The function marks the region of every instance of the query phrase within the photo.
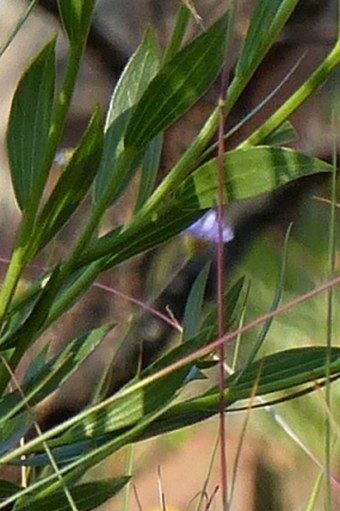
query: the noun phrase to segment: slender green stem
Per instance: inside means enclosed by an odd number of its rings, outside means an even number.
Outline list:
[[[22,260],[23,262],[23,252],[22,247],[19,246],[14,252],[11,259],[3,284],[1,288],[0,297],[0,321],[2,321],[7,311],[9,305],[11,301],[19,280],[23,267]]]
[[[340,64],[340,39],[331,52],[322,63],[311,75],[297,91],[291,95],[289,99],[266,121],[243,142],[238,147],[241,149],[261,144],[262,141],[271,134],[299,108],[326,80],[331,74]]]
[[[67,292],[62,293],[59,298],[56,299],[51,309],[50,313],[43,326],[44,330],[47,328],[69,308],[74,304],[81,294],[85,292],[94,281],[100,272],[102,265],[102,261],[96,261],[86,268],[86,269],[69,288]]]
[[[138,218],[143,217],[149,214],[168,196],[173,192],[176,188],[190,173],[194,168],[203,151],[216,133],[218,129],[220,112],[218,107],[216,107],[195,140],[190,147],[155,191],[137,215]]]
[[[91,23],[92,16],[96,1],[94,0],[87,0],[84,4],[82,9],[82,30],[79,39],[71,44],[70,55],[63,85],[58,100],[49,136],[47,155],[44,164],[41,181],[38,185],[28,212],[24,214],[20,228],[18,239],[0,294],[0,321],[4,319],[16,289],[23,270],[28,262],[27,257],[27,251],[34,228],[35,219],[43,191],[65,124],[81,63]]]
[[[120,186],[120,180],[115,178],[107,188],[102,198],[94,205],[91,215],[72,252],[63,266],[63,275],[69,274],[73,273],[74,269],[77,265],[78,260],[86,246],[89,244],[97,230],[101,220],[105,212],[111,203],[113,198],[116,194]],[[117,163],[117,174],[122,176],[126,174],[132,165],[136,155],[124,152]]]
[[[114,452],[121,447],[133,442],[143,430],[146,426],[150,424],[171,407],[171,403],[165,403],[162,407],[154,412],[149,414],[132,428],[116,438],[114,437],[106,443],[87,453],[59,469],[59,475],[52,474],[34,483],[27,489],[20,490],[20,497],[37,489],[42,487],[39,497],[50,494],[72,480],[83,475],[85,471],[106,458],[109,454]],[[52,429],[30,442],[30,445],[38,445],[50,438]],[[11,495],[4,503],[0,503],[0,509],[2,509],[12,502],[18,499],[18,495]],[[58,427],[62,429],[65,424],[73,421],[70,419]],[[57,477],[62,475],[62,482]],[[57,428],[53,428],[54,434]],[[45,483],[50,483],[47,487]]]
[[[228,92],[228,109],[231,110],[258,68],[266,55],[277,39],[279,34],[285,25],[296,6],[299,0],[283,0],[274,17],[268,29],[265,39],[263,40],[258,48],[256,53],[252,55],[250,65],[242,66],[241,71],[239,68],[239,64],[236,68],[235,78],[232,82]],[[249,54],[244,52],[243,53],[247,62],[249,59]],[[241,58],[239,62],[242,61],[242,55]]]
[[[190,20],[191,14],[189,9],[183,4],[181,4],[178,13],[174,30],[172,35],[171,40],[165,52],[164,61],[167,62],[173,58],[180,49],[188,26]]]
[[[59,94],[54,117],[50,130],[48,152],[45,163],[45,172],[42,173],[46,179],[53,162],[64,128],[71,101],[72,99],[79,71],[85,50],[96,0],[87,0],[83,2],[81,23],[82,29],[79,38],[72,42],[71,41],[70,54],[62,88]]]

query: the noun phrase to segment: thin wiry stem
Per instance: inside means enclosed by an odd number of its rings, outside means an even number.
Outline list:
[[[230,71],[230,65],[228,60],[222,70],[219,103],[218,153],[217,158],[218,186],[218,232],[217,255],[217,297],[218,331],[219,337],[223,336],[225,332],[225,308],[224,304],[225,288],[225,246],[223,233],[224,229],[225,195],[225,158],[226,142],[224,137],[224,133],[226,122],[226,114],[227,94]],[[222,506],[225,511],[228,507],[228,485],[226,445],[226,434],[225,411],[226,406],[225,385],[225,372],[224,368],[225,352],[225,345],[221,344],[219,348],[219,377],[220,399],[219,421],[220,431],[220,452],[221,474]],[[230,9],[230,17],[228,27],[227,52],[231,46],[236,12],[236,3],[233,2]]]
[[[336,118],[333,105],[332,125],[333,137],[333,164],[331,200],[329,227],[328,266],[328,275],[330,279],[334,275],[335,267],[336,244],[335,227],[336,197],[337,160],[336,120]],[[333,339],[334,300],[334,289],[329,289],[327,295],[327,323],[326,344],[327,348],[326,365],[326,385],[325,396],[327,408],[331,411],[331,377],[330,373],[331,351]],[[332,502],[331,472],[332,430],[329,414],[326,412],[325,423],[325,457],[326,479],[326,507],[327,511],[331,511],[333,507]]]

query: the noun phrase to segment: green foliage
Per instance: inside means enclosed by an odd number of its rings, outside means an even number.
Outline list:
[[[126,485],[130,478],[126,477],[122,477],[117,479],[87,483],[74,486],[70,491],[75,508],[80,511],[89,511],[96,508],[103,503],[112,497]],[[64,490],[60,490],[51,495],[47,495],[43,497],[30,497],[22,505],[20,501],[16,507],[17,510],[43,511],[47,506],[52,511],[61,511],[70,509],[70,504],[69,500],[66,496]]]
[[[125,180],[118,162],[124,151],[124,145],[123,141],[127,126],[134,108],[151,81],[159,70],[160,64],[160,51],[155,33],[149,28],[141,44],[129,61],[118,82],[113,92],[106,118],[105,134],[103,155],[96,179],[95,200],[100,201],[108,188],[113,188],[110,198],[110,204],[114,203],[117,198],[128,184],[133,176],[136,164],[131,172],[126,172]]]
[[[41,196],[47,176],[44,175],[44,162],[47,152],[47,146],[51,121],[54,95],[55,69],[55,40],[48,43],[34,60],[19,82],[12,104],[7,136],[8,153],[11,169],[11,174],[14,188],[19,206],[23,211],[36,206],[37,198]]]
[[[254,148],[230,151],[225,156],[225,166],[228,170],[225,182],[225,201],[230,202],[250,198],[271,191],[288,182],[303,176],[323,172],[331,172],[332,165],[319,160],[286,148],[264,147],[259,146]],[[178,193],[183,209],[190,207],[195,199],[199,208],[206,209],[217,205],[217,191],[218,185],[217,170],[217,159],[213,159],[195,171],[181,186]]]
[[[196,39],[182,50],[162,68],[158,75],[154,78],[138,103],[128,126],[124,141],[126,148],[137,152],[143,149],[147,143],[157,134],[170,126],[196,102],[210,86],[220,70],[224,60],[226,49],[226,36],[228,24],[228,15],[225,15],[211,28]]]
[[[58,0],[58,4],[60,13],[61,20],[64,26],[66,32],[71,42],[75,42],[79,38],[79,34],[81,30],[81,24],[82,4],[81,0]]]
[[[209,88],[223,68],[228,47],[229,13],[225,14],[212,26],[182,48],[188,17],[182,6],[171,43],[163,56],[160,51],[156,33],[150,28],[128,63],[113,92],[105,123],[99,110],[95,111],[79,144],[49,194],[46,185],[68,114],[94,9],[94,1],[59,0],[59,14],[70,44],[68,65],[60,95],[55,99],[55,40],[48,42],[24,73],[15,92],[7,132],[8,159],[13,186],[22,217],[18,236],[0,294],[1,333],[0,338],[0,463],[51,467],[24,488],[0,480],[0,509],[14,502],[16,510],[69,509],[90,510],[114,496],[129,480],[125,476],[108,481],[79,483],[79,479],[95,465],[128,444],[191,425],[217,414],[221,405],[220,390],[213,386],[189,399],[184,394],[192,381],[215,363],[211,355],[218,346],[217,311],[215,305],[203,316],[203,298],[209,270],[207,265],[198,277],[187,300],[184,317],[183,342],[137,375],[120,392],[90,406],[64,422],[18,446],[18,439],[36,424],[31,407],[39,404],[69,379],[111,330],[112,325],[106,325],[74,338],[57,356],[51,357],[47,350],[41,350],[28,369],[19,390],[7,387],[11,376],[26,353],[45,334],[50,325],[67,313],[101,273],[173,238],[219,202],[218,158],[205,159],[212,139],[218,132],[220,110],[217,106],[188,149],[163,180],[156,186],[165,131],[186,113]],[[340,62],[339,41],[328,59],[311,77],[307,89],[294,94],[262,127],[236,148],[225,153],[223,162],[225,203],[256,197],[305,176],[333,172],[333,165],[284,146],[297,136],[288,118],[327,78]],[[245,357],[243,367],[225,380],[225,406],[227,411],[237,408],[240,399],[251,406],[255,396],[269,395],[269,400],[292,399],[297,393],[310,391],[340,376],[340,349],[319,346],[284,350],[254,359]],[[260,0],[255,8],[229,91],[226,112],[231,109],[276,39],[297,2],[293,0]],[[91,192],[93,199],[84,222],[65,256],[51,269],[22,289],[20,285],[25,269],[47,245],[55,240]],[[107,210],[120,199],[138,170],[141,177],[137,199],[131,219],[126,225],[116,227],[104,235],[100,235]],[[230,340],[237,336],[237,327],[244,305],[244,281],[242,277],[226,292],[225,304]],[[271,328],[271,321],[264,317],[263,324]],[[272,307],[273,315],[278,303],[278,297]]]
[[[74,213],[86,196],[96,175],[102,154],[103,138],[101,115],[98,110],[93,116],[79,146],[73,154],[71,159],[59,179],[58,182],[38,217],[31,247],[30,259],[35,256],[61,229]]]

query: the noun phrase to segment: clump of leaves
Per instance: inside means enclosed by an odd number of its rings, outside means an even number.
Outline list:
[[[21,217],[18,236],[0,294],[1,350],[0,377],[0,463],[52,467],[25,487],[0,481],[0,510],[13,502],[17,510],[42,508],[91,510],[111,497],[128,482],[129,477],[90,483],[79,483],[80,478],[92,467],[125,445],[198,422],[219,412],[221,393],[215,387],[188,400],[179,400],[184,389],[204,368],[204,358],[222,342],[236,337],[237,331],[217,341],[216,314],[214,310],[201,322],[201,303],[191,298],[187,308],[185,332],[191,332],[189,339],[139,374],[118,393],[98,402],[59,425],[18,446],[18,441],[34,424],[31,409],[68,379],[93,350],[101,343],[112,326],[106,325],[70,341],[60,354],[50,360],[42,351],[28,370],[20,389],[10,390],[8,383],[26,351],[35,344],[51,324],[67,312],[91,286],[99,275],[134,256],[170,240],[218,204],[217,158],[206,159],[218,130],[220,107],[214,109],[192,144],[155,189],[155,184],[164,132],[187,112],[212,85],[224,65],[232,21],[228,12],[191,42],[182,44],[189,17],[187,7],[181,6],[172,39],[164,55],[160,52],[155,31],[149,29],[139,47],[129,61],[114,91],[105,120],[99,108],[95,111],[83,136],[50,194],[44,192],[65,124],[95,6],[94,0],[59,0],[58,5],[60,18],[69,42],[68,64],[61,90],[55,90],[55,40],[49,41],[25,71],[15,92],[7,132],[7,147],[12,182]],[[340,40],[329,56],[305,83],[268,119],[235,149],[224,154],[224,196],[227,203],[257,196],[301,177],[334,170],[329,163],[284,147],[295,133],[288,121],[291,114],[321,85],[340,62]],[[225,382],[225,407],[257,395],[274,395],[288,389],[292,398],[301,386],[309,388],[338,376],[340,369],[340,349],[316,347],[286,350],[248,363]],[[227,113],[232,109],[294,9],[297,0],[259,0],[256,5],[228,92]],[[85,225],[63,259],[18,295],[17,291],[23,271],[60,232],[89,193],[93,200]],[[134,215],[129,223],[100,236],[100,227],[107,211],[121,198],[137,171],[141,173],[140,187]],[[243,280],[227,292],[228,318],[237,315]],[[202,296],[206,278],[200,277],[193,296]]]

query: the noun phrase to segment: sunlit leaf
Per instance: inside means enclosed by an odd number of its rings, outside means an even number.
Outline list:
[[[332,166],[328,163],[312,157],[287,148],[261,146],[243,150],[234,150],[225,154],[225,202],[247,199],[273,190],[286,183],[307,175],[324,172],[332,172]],[[197,197],[197,207],[204,209],[212,207],[217,205],[218,176],[217,171],[217,159],[213,159],[202,166],[187,179],[180,188],[178,196],[186,200],[193,205],[193,196]]]
[[[41,291],[30,313],[22,324],[17,325],[17,327],[10,331],[5,333],[1,339],[0,343],[2,349],[6,350],[13,347],[17,350],[24,352],[29,347],[37,332],[42,326],[49,313],[49,308],[54,299],[55,286],[58,288],[60,267],[56,266],[50,275],[48,281]]]
[[[106,129],[124,112],[132,108],[140,98],[159,69],[161,56],[156,34],[150,27],[146,32],[144,37],[140,45],[127,64],[115,88],[111,99],[107,115],[106,124]]]
[[[254,394],[261,395],[288,390],[300,385],[309,383],[313,384],[317,381],[326,377],[326,347],[307,347],[283,351],[268,356],[251,364],[246,370],[237,372],[226,380],[226,399],[227,407],[240,400],[253,398]],[[221,400],[219,388],[215,388],[202,395],[179,404],[175,404],[150,426],[142,438],[148,438],[152,436],[171,431],[205,420],[219,412]],[[330,375],[340,377],[340,348],[331,348]]]
[[[103,261],[103,268],[107,269],[124,260],[146,250],[154,247],[178,234],[203,215],[206,210],[217,205],[218,186],[217,159],[212,159],[196,170],[178,189],[172,198],[160,205],[151,217],[142,222],[133,223],[124,230],[119,233],[115,231],[114,235],[109,234],[101,238],[80,257],[78,262],[80,266],[98,258],[107,255],[107,259]],[[231,151],[225,155],[225,203],[250,198],[271,191],[284,184],[304,176],[322,172],[332,172],[332,165],[323,161],[287,148],[261,146],[243,150],[237,150]]]
[[[112,183],[117,182],[110,199],[112,204],[119,197],[134,175],[139,159],[127,168],[123,176],[119,163],[124,151],[124,135],[134,107],[157,72],[160,66],[160,52],[156,36],[153,30],[148,29],[142,42],[127,64],[114,90],[106,118],[103,156],[101,161],[96,180],[95,195],[95,200],[100,201],[108,187],[112,187]]]
[[[142,149],[159,133],[166,129],[182,115],[197,101],[213,82],[221,68],[225,56],[228,21],[228,15],[224,15],[218,22],[178,53],[173,59],[168,62],[154,78],[136,106],[126,132],[125,141],[125,147],[137,152]]]

